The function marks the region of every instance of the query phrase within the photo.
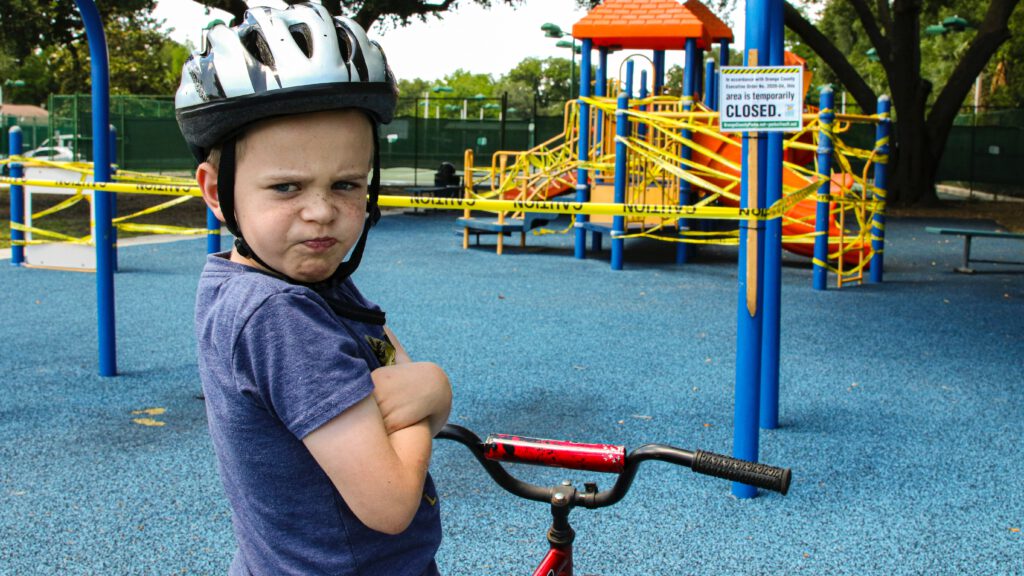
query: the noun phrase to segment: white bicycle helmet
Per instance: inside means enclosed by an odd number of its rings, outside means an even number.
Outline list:
[[[237,139],[247,125],[260,120],[285,115],[354,108],[364,111],[372,121],[374,141],[373,170],[368,192],[367,218],[361,235],[348,259],[325,281],[310,286],[326,296],[358,267],[369,229],[379,220],[380,159],[377,143],[377,125],[391,122],[397,102],[397,84],[379,44],[367,38],[365,31],[350,18],[332,17],[318,1],[289,5],[273,0],[252,0],[240,24],[231,28],[217,21],[208,29],[201,49],[191,54],[183,66],[181,82],[175,97],[176,116],[183,135],[197,161],[204,162],[213,147],[221,146],[218,186],[226,226],[235,237],[236,250],[288,281],[302,285],[266,264],[247,244],[234,212],[235,147]],[[327,299],[337,313],[343,315],[332,300]]]
[[[360,108],[380,124],[391,122],[397,101],[397,86],[380,45],[368,38],[364,30],[350,18],[332,16],[318,3],[306,2],[281,9],[267,6],[250,6],[239,25],[232,28],[218,22],[208,29],[201,50],[194,52],[184,64],[181,82],[175,97],[176,116],[185,139],[201,163],[210,149],[230,134],[255,121],[275,116],[344,108]]]

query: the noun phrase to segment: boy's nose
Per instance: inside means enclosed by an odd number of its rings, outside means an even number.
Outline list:
[[[317,191],[309,195],[307,201],[303,207],[302,216],[305,220],[320,222],[329,222],[336,216],[337,210],[328,192]]]

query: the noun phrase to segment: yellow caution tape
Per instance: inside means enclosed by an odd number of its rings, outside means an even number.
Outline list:
[[[91,234],[80,238],[76,238],[68,235],[22,224],[11,222],[10,225],[11,230],[19,231],[33,234],[35,236],[42,236],[48,238],[52,238],[63,242],[75,244],[92,245],[92,239]],[[47,243],[45,240],[14,240],[11,245],[33,245]]]
[[[180,196],[171,200],[131,214],[119,217],[112,220],[113,223],[119,223],[139,217],[161,211],[187,201],[192,200],[193,196]]]
[[[205,228],[193,228],[165,225],[160,225],[140,224],[128,222],[116,224],[117,229],[129,232],[156,234],[183,235],[216,235],[220,234],[220,229],[209,230]]]
[[[159,195],[173,195],[201,197],[202,193],[198,187],[193,185],[145,184],[136,184],[108,182],[58,181],[20,178],[0,177],[0,183],[7,183],[13,185],[79,189],[80,190],[92,190],[108,192]]]
[[[35,220],[43,218],[43,217],[60,211],[75,205],[85,197],[82,192],[78,192],[65,200],[51,207],[32,214],[32,219]]]

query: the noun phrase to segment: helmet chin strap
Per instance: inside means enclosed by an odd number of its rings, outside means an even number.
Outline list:
[[[368,189],[369,197],[366,210],[366,215],[359,238],[336,270],[325,280],[311,283],[298,281],[275,269],[258,256],[243,236],[235,211],[234,195],[235,191],[236,155],[237,135],[231,135],[223,141],[218,178],[219,198],[226,228],[235,236],[234,246],[239,255],[253,260],[268,271],[290,283],[309,287],[323,296],[330,294],[334,288],[342,284],[359,267],[369,230],[380,220],[381,214],[378,204],[380,185],[380,158],[377,143],[378,132],[376,122],[371,121],[373,136],[373,168]],[[379,314],[379,324],[383,324],[383,314],[361,309],[354,317],[341,312],[334,302],[330,302],[332,308],[340,315],[365,322],[378,323],[376,317],[368,318],[366,313]]]

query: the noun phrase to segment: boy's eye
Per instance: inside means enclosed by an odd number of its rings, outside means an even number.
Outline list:
[[[359,183],[351,181],[341,181],[333,183],[333,189],[343,191],[356,190],[361,187]]]
[[[273,184],[270,188],[276,192],[283,193],[287,193],[294,192],[298,190],[297,184],[291,183],[282,183],[278,184]]]

